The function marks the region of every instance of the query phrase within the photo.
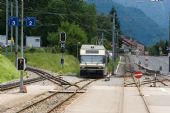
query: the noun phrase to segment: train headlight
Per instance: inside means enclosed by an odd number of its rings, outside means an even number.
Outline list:
[[[83,69],[86,67],[83,66],[79,68]]]
[[[99,67],[100,70],[102,67]]]

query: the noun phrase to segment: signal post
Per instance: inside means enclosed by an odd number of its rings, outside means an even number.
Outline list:
[[[63,69],[64,67],[64,53],[63,55],[64,52],[66,39],[66,33],[65,32],[61,32],[60,34],[60,38],[61,50],[61,61],[60,62],[62,66]]]

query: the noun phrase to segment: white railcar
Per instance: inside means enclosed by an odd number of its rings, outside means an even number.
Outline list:
[[[106,64],[107,66],[107,59],[106,50],[104,46],[102,45],[82,45],[82,46],[80,50],[80,76],[84,76],[95,77],[102,76],[106,75],[107,71]]]

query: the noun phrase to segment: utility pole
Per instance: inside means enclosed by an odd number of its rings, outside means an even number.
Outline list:
[[[168,50],[170,47],[170,11],[168,17],[169,15],[169,45]],[[169,51],[169,55],[168,53],[169,59],[169,73],[170,71],[170,49]]]
[[[117,28],[116,37],[116,59],[118,57],[119,49],[119,30]]]
[[[15,43],[16,45],[15,50],[16,60],[17,62],[18,54],[18,26],[16,26],[15,29]],[[16,17],[18,17],[18,0],[15,0],[16,10]]]
[[[8,14],[9,4],[8,0],[6,0],[6,57],[8,54],[7,46],[8,44]]]
[[[101,45],[104,45],[104,33],[102,31],[102,34]]]
[[[24,38],[23,34],[23,30],[24,16],[24,2],[25,1],[21,0],[21,57],[23,58],[24,57],[23,54],[23,36]],[[20,74],[20,92],[23,93],[24,92],[23,87],[24,89],[23,84],[23,69]]]
[[[77,58],[79,61],[79,44],[82,44],[79,42],[77,42]]]
[[[115,54],[115,11],[113,14],[113,21],[112,19],[113,23],[112,36],[112,64],[113,62],[112,67],[112,75],[114,75],[114,68]]]
[[[11,39],[10,37],[11,41],[11,58],[12,56],[12,49],[13,43],[12,45],[13,41],[12,43],[13,39],[13,26],[11,26]],[[11,6],[11,17],[13,17],[13,4],[12,0],[10,4]]]

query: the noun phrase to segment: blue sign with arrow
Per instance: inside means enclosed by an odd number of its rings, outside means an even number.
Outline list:
[[[9,26],[16,26],[14,27],[19,26],[19,18],[17,17],[10,17],[8,21]]]
[[[27,17],[25,18],[26,24],[27,27],[32,27],[36,26],[36,18],[34,17]]]

